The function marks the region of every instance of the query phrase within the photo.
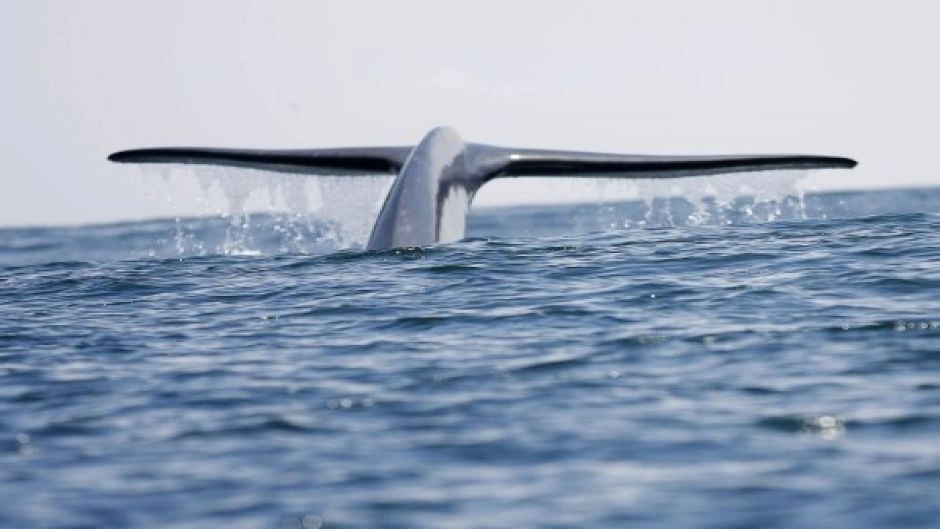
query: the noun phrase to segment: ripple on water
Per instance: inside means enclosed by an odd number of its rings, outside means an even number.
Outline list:
[[[654,214],[637,204],[478,211],[471,219],[471,238],[451,245],[374,252],[317,245],[320,223],[252,216],[242,237],[228,219],[159,220],[102,227],[0,230],[0,523],[0,527],[378,526],[383,527],[498,526],[933,527],[940,512],[936,500],[940,427],[938,259],[940,216],[906,211],[937,192],[805,199],[805,219],[767,220],[724,212],[723,222],[656,222],[689,206],[658,201]],[[225,241],[239,241],[256,256],[215,250]],[[908,195],[895,212],[874,209]],[[754,214],[760,201],[742,201]]]

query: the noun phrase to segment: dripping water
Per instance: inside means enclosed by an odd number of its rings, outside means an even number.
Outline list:
[[[312,253],[364,246],[376,216],[393,178],[389,176],[332,177],[276,173],[249,169],[167,164],[141,164],[148,198],[161,197],[173,216],[176,229],[171,241],[157,241],[158,246],[169,247],[176,256],[217,254],[232,255],[256,255],[264,253]],[[169,252],[154,250],[151,255]]]
[[[264,253],[314,253],[364,247],[376,216],[393,181],[393,176],[312,176],[223,167],[161,164],[143,166],[149,197],[159,197],[174,217],[174,234],[159,242],[151,255],[256,255]],[[640,179],[533,178],[508,182],[498,180],[484,187],[476,204],[486,207],[488,197],[500,192],[518,202],[579,202],[560,231],[581,232],[694,225],[716,225],[806,218],[802,182],[808,173],[789,170],[664,180]],[[441,241],[459,240],[464,233],[467,197],[452,196],[446,201],[440,225]],[[512,192],[517,185],[527,193]]]

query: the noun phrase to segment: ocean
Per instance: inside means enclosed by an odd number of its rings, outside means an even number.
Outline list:
[[[940,504],[940,189],[910,189],[713,200],[672,197],[607,203],[479,209],[472,212],[465,240],[423,248],[363,252],[361,230],[347,230],[337,218],[270,213],[174,218],[78,227],[0,229],[0,528],[178,528],[503,527],[824,528],[939,527]]]

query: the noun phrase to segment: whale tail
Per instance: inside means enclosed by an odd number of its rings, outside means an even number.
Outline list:
[[[159,163],[188,164],[227,166],[281,172],[320,175],[361,175],[396,174],[402,168],[413,147],[357,147],[322,149],[278,150],[205,148],[199,147],[164,147],[127,150],[116,152],[108,156],[109,161],[121,163],[138,163],[142,164]]]
[[[729,173],[792,169],[850,168],[857,166],[856,160],[841,157],[793,154],[781,155],[681,156],[631,155],[532,149],[503,149],[506,153],[506,163],[500,170],[492,172],[488,178],[537,176],[542,177],[632,178],[641,179],[679,178]]]
[[[565,177],[657,179],[785,169],[850,168],[857,166],[856,160],[842,157],[807,155],[668,156],[616,154],[555,150],[506,148],[471,143],[466,146],[477,166],[468,171],[480,185],[497,177]],[[389,147],[354,147],[322,149],[274,150],[185,147],[149,148],[120,151],[112,154],[107,159],[119,163],[163,163],[229,166],[279,172],[319,175],[365,175],[398,174],[414,148],[407,146]]]
[[[465,142],[452,130],[443,127],[432,130],[416,147],[357,147],[303,150],[250,150],[180,147],[138,149],[118,152],[109,156],[109,160],[122,163],[167,163],[221,165],[281,172],[320,175],[361,175],[398,174],[375,223],[367,248],[378,249],[400,246],[418,246],[462,238],[468,209],[474,195],[485,182],[497,178],[538,177],[567,177],[657,179],[785,169],[852,168],[857,164],[850,158],[809,155],[664,156],[613,154],[552,150],[506,148]],[[464,222],[443,222],[458,217]]]

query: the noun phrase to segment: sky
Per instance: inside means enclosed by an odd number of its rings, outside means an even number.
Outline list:
[[[416,143],[432,126],[451,125],[470,141],[525,147],[655,154],[804,153],[850,156],[861,161],[857,170],[814,172],[806,186],[821,189],[940,185],[940,159],[934,155],[940,109],[940,76],[935,56],[940,47],[936,2],[787,1],[510,1],[345,1],[163,0],[156,2],[120,0],[0,0],[0,226],[79,224],[168,215],[168,205],[144,196],[138,171],[106,162],[107,153],[126,148],[172,145],[284,148]],[[477,201],[483,205],[551,199],[551,190],[540,183],[510,183],[485,187]]]

